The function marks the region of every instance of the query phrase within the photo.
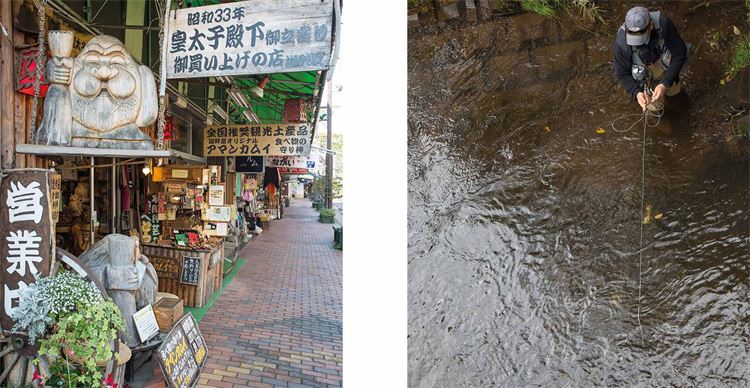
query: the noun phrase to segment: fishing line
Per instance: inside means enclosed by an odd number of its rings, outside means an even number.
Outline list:
[[[648,117],[656,117],[656,123],[652,125],[653,124],[648,124],[648,127],[656,127],[660,124],[660,120],[664,113],[664,104],[660,108],[655,111],[651,111],[647,109],[644,114],[634,113],[636,114],[629,114],[623,115],[614,119],[611,123],[611,127],[615,132],[622,133],[631,131],[633,127],[641,121],[647,122]],[[633,122],[630,126],[623,130],[617,129],[615,123],[622,119],[636,116],[640,118]]]
[[[643,122],[644,122],[642,134],[642,153],[641,196],[641,201],[640,208],[641,212],[640,227],[640,245],[639,249],[638,278],[638,295],[637,318],[641,339],[642,344],[643,342],[643,331],[640,318],[642,291],[642,263],[643,241],[643,228],[644,223],[643,214],[645,195],[645,166],[646,144],[646,132],[648,125],[648,119],[649,111],[647,108],[643,114]],[[663,113],[663,105],[662,107],[662,115]]]
[[[642,267],[643,239],[643,233],[644,217],[643,212],[645,200],[645,166],[646,144],[646,132],[649,127],[653,128],[658,126],[661,118],[664,114],[664,105],[653,111],[646,108],[642,114],[635,113],[623,115],[614,119],[611,123],[611,127],[615,132],[622,133],[631,131],[633,127],[641,121],[643,121],[642,138],[641,190],[640,207],[641,211],[640,226],[640,234],[638,266],[638,291],[637,314],[637,321],[640,333],[641,341],[643,344],[643,330],[640,318],[642,295]],[[630,125],[630,126],[623,130],[618,129],[615,124],[622,119],[636,116],[641,117]],[[655,117],[657,121],[653,124],[648,124],[649,117]]]

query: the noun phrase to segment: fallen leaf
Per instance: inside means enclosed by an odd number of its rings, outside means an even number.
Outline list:
[[[741,35],[741,32],[739,28],[733,25],[732,28],[733,26],[733,31],[735,35]]]
[[[552,129],[548,126],[545,126],[544,129],[546,132],[550,132],[551,130]]]
[[[653,218],[656,220],[660,220],[663,216],[663,214],[662,213],[659,213],[655,214]]]
[[[644,220],[643,219],[643,224],[647,225],[651,223],[650,222],[652,206],[650,204],[646,206]]]
[[[600,127],[595,130],[597,134],[603,134],[607,131],[603,128]]]

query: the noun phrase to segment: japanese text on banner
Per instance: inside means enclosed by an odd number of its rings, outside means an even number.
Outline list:
[[[285,124],[241,125],[207,126],[204,131],[204,144],[205,156],[248,156],[252,155],[263,156],[269,155],[304,156],[309,155],[312,141],[312,132],[307,123],[287,123]]]
[[[332,0],[287,0],[272,2],[261,0],[253,0],[220,5],[181,9],[171,12],[167,42],[167,68],[168,78],[182,78],[248,74],[264,74],[328,69],[330,60],[332,23]]]
[[[40,276],[46,275],[48,271],[51,246],[51,226],[49,199],[49,177],[47,171],[18,171],[11,173],[0,181],[0,229],[2,236],[0,255],[3,259],[0,269],[0,277],[3,281],[2,291],[3,307],[0,316],[3,328],[10,329],[14,321],[9,317],[17,306],[22,292]]]

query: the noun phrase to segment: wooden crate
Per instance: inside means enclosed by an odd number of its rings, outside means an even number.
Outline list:
[[[181,318],[183,314],[183,303],[182,299],[163,298],[153,305],[153,309],[155,314],[160,331],[167,332],[171,330],[175,322]]]

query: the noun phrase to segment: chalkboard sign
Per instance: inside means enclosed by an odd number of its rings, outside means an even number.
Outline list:
[[[183,256],[183,261],[182,270],[180,278],[180,283],[194,285],[198,285],[200,272],[200,257]]]
[[[265,164],[264,156],[236,156],[236,172],[253,173],[263,173]]]
[[[177,279],[180,272],[179,263],[178,259],[174,258],[153,256],[149,256],[149,260],[155,268],[158,277],[166,278],[171,279]]]
[[[191,313],[187,313],[178,321],[167,335],[158,350],[159,363],[169,387],[192,387],[197,380],[207,358],[207,347],[198,326]]]

